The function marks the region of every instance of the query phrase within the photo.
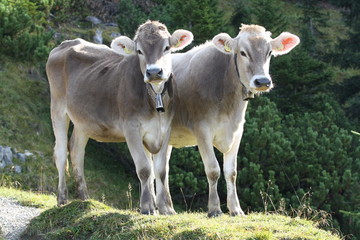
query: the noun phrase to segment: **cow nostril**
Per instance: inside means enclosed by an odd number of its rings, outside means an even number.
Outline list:
[[[151,69],[147,69],[146,72],[147,77],[152,77],[152,78],[156,77],[161,76],[161,75],[163,71],[161,68],[149,68]]]
[[[266,78],[258,78],[260,79],[255,79],[254,83],[257,88],[262,87],[270,87],[271,83],[270,79]]]

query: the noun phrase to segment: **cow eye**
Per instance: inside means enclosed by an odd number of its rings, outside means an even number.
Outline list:
[[[170,50],[170,46],[166,46],[168,47],[165,47],[164,52],[166,52]]]
[[[271,50],[268,54],[269,58],[272,54],[272,51]]]
[[[141,55],[143,54],[141,50],[137,50],[137,52],[140,56]]]
[[[240,51],[241,56],[246,57],[247,57],[246,53],[244,51]]]

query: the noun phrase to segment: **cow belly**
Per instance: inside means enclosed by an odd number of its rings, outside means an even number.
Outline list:
[[[104,122],[92,121],[91,117],[87,118],[81,118],[68,112],[68,114],[75,127],[79,129],[83,132],[90,138],[95,140],[99,142],[125,142],[125,139],[123,134],[120,128],[116,127],[116,125],[114,124],[106,123]]]
[[[110,128],[104,125],[92,124],[94,125],[87,125],[84,129],[83,127],[83,131],[85,131],[89,137],[99,142],[125,142],[125,139],[122,133],[119,129],[114,128]]]
[[[244,122],[240,122],[237,124],[233,123],[235,122],[228,121],[225,121],[218,123],[217,127],[213,129],[216,129],[214,136],[213,144],[217,149],[223,153],[225,153],[229,151],[232,147],[234,143],[237,138],[242,136]]]
[[[186,128],[173,128],[171,132],[170,145],[171,145],[176,148],[180,148],[184,147],[197,145],[197,142],[195,137],[192,133],[191,131]]]

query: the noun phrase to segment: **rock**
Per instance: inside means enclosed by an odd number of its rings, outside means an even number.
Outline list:
[[[14,167],[13,158],[17,158],[18,159],[22,162],[25,162],[27,158],[33,156],[34,154],[27,150],[26,149],[24,153],[19,152],[15,149],[11,149],[10,147],[6,146],[4,147],[0,145],[0,168],[4,168],[7,166],[11,166],[12,171],[16,172],[17,173],[21,173],[22,171],[22,167],[18,165],[15,165]]]
[[[9,165],[13,165],[12,161],[13,155],[13,154],[10,147],[5,146],[5,147],[0,146],[0,167],[3,168]]]
[[[103,31],[99,29],[96,29],[96,34],[93,38],[93,39],[95,43],[101,44],[103,43],[103,39],[102,34]]]
[[[29,157],[34,155],[34,154],[27,150],[25,150],[25,153],[24,153],[26,157]]]
[[[102,23],[102,21],[98,18],[94,16],[88,16],[84,19],[87,21],[91,22],[95,25]]]
[[[3,161],[3,157],[2,146],[0,146],[0,168],[2,169],[6,167],[6,164],[4,160]]]
[[[18,153],[15,154],[15,155],[21,162],[25,162],[26,160],[26,155],[23,153],[18,152]]]
[[[21,166],[15,165],[14,168],[15,173],[21,173],[22,171],[22,170]]]
[[[111,35],[110,35],[112,39],[114,39],[120,36],[121,36],[121,34],[117,32],[112,32]]]

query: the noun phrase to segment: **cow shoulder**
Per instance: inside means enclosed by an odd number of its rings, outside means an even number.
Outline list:
[[[71,112],[81,119],[92,119],[92,121],[100,123],[105,126],[111,126],[112,123],[117,122],[121,119],[135,118],[140,114],[144,114],[144,105],[146,104],[144,97],[146,90],[143,86],[143,76],[138,66],[138,60],[136,56],[132,57],[130,56],[120,60],[114,56],[111,56],[105,59],[102,59],[92,65],[82,69],[79,73],[71,75],[68,86],[68,104]],[[116,54],[117,57],[120,55]]]
[[[225,93],[230,89],[231,91],[231,82],[226,79],[228,74],[231,61],[231,55],[224,54],[216,49],[215,47],[210,45],[194,55],[191,61],[191,71],[190,73],[191,79],[200,97],[209,101],[215,101],[217,102],[222,100]]]

